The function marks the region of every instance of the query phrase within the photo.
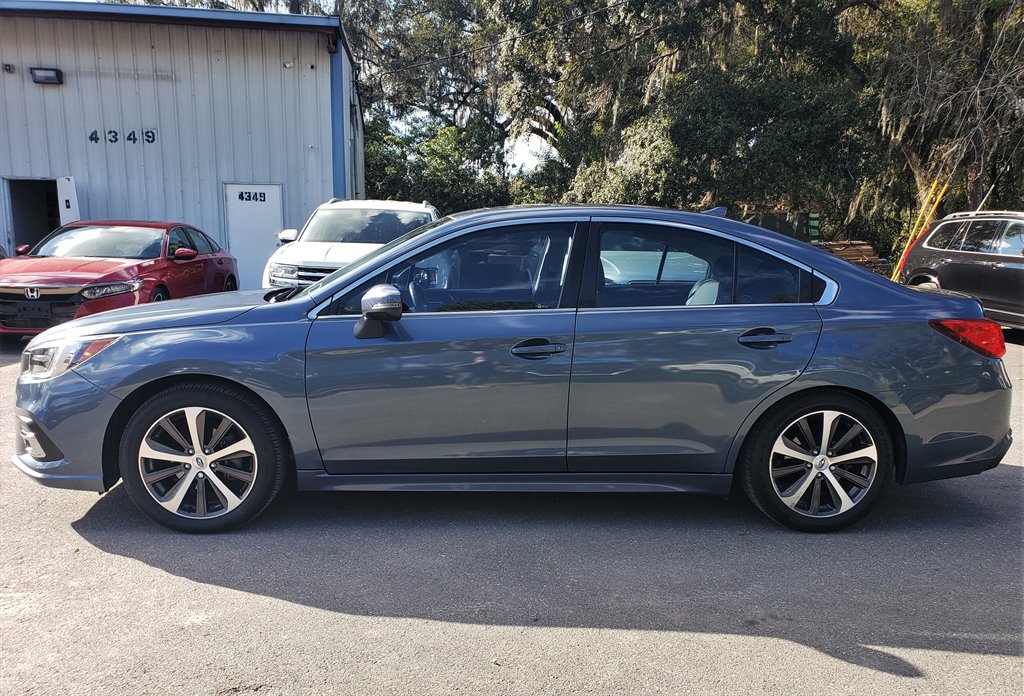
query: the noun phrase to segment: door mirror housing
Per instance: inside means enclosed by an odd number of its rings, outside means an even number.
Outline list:
[[[372,287],[362,296],[361,301],[362,318],[357,322],[354,328],[354,334],[356,338],[379,338],[384,335],[385,327],[384,322],[393,322],[401,319],[403,308],[403,303],[401,293],[395,286],[387,284],[381,284]]]
[[[185,247],[181,247],[176,249],[173,255],[173,259],[177,261],[186,261],[195,259],[198,255],[197,251],[193,249]]]
[[[285,229],[278,233],[277,237],[280,242],[284,243],[288,243],[293,242],[297,239],[298,235],[298,230],[290,228],[291,229]]]
[[[20,256],[27,255],[31,250],[31,246],[28,244],[20,244],[15,249],[16,254]]]

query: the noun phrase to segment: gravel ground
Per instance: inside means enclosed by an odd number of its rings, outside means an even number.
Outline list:
[[[790,532],[766,520],[743,499],[664,495],[427,494],[374,493],[284,496],[256,522],[236,533],[198,538],[171,533],[137,512],[120,486],[103,496],[41,488],[5,462],[0,469],[0,694],[552,693],[937,693],[1020,693],[1024,686],[1022,572],[1024,480],[1024,336],[1017,334],[1006,360],[1015,383],[1014,431],[1021,434],[1002,466],[979,476],[894,489],[865,523],[843,533],[811,536]],[[9,411],[18,370],[16,349],[0,352],[0,401]],[[12,415],[0,416],[0,453],[13,451]]]

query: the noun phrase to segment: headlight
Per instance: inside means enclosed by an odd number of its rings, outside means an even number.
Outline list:
[[[54,378],[74,367],[82,364],[118,340],[121,336],[107,336],[83,339],[78,341],[59,341],[32,346],[24,351],[22,359],[22,371],[28,373],[34,378],[42,380]]]
[[[270,267],[270,275],[285,278],[297,278],[298,270],[297,266],[291,265],[273,263]]]
[[[137,279],[131,281],[96,285],[86,287],[80,292],[85,299],[90,300],[118,294],[138,291],[141,287],[144,281]]]

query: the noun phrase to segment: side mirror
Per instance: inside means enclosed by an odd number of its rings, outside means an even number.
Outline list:
[[[361,300],[362,317],[356,324],[354,328],[354,334],[356,338],[379,338],[383,336],[385,328],[384,322],[401,320],[403,305],[400,291],[392,285],[381,284],[372,287],[364,294]]]
[[[173,255],[173,259],[177,261],[186,261],[195,259],[198,255],[197,251],[193,249],[185,247],[181,247],[176,249]]]
[[[21,244],[23,245],[18,245],[15,249],[16,254],[20,256],[28,254],[31,250],[31,246],[27,244]]]
[[[296,240],[298,236],[298,230],[294,229],[285,229],[278,233],[277,237],[281,243],[288,243],[292,242]]]

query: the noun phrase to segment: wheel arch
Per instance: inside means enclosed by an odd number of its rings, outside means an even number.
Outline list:
[[[906,285],[915,285],[924,282],[931,282],[941,287],[937,273],[933,269],[927,268],[920,269],[916,269],[908,274]]]
[[[121,437],[130,419],[143,403],[157,393],[167,388],[184,384],[211,385],[220,386],[240,392],[258,404],[273,421],[279,429],[286,447],[289,459],[289,469],[294,470],[295,458],[294,449],[288,432],[278,415],[262,396],[239,382],[216,375],[190,373],[159,378],[140,386],[123,399],[117,407],[108,422],[103,439],[102,452],[103,484],[105,490],[109,490],[120,478],[118,459]]]
[[[744,422],[730,451],[727,467],[727,473],[735,474],[735,467],[746,444],[746,438],[752,428],[774,408],[792,399],[827,393],[840,393],[860,399],[873,409],[886,424],[893,439],[895,449],[894,456],[895,475],[897,482],[903,483],[907,461],[907,453],[906,434],[897,417],[889,407],[877,397],[865,391],[851,387],[836,385],[821,385],[790,391],[768,402],[763,402]]]

